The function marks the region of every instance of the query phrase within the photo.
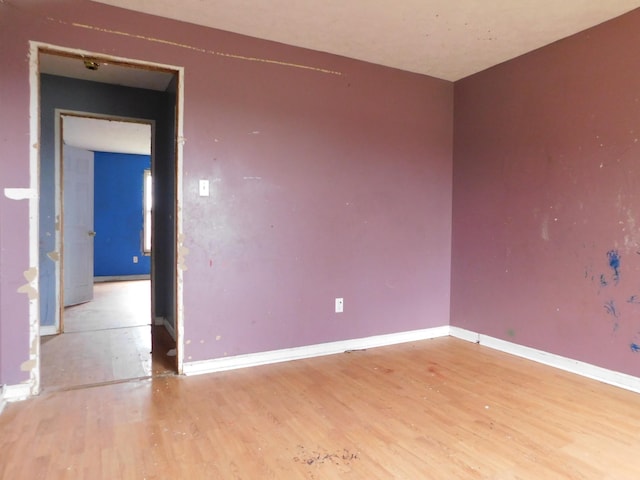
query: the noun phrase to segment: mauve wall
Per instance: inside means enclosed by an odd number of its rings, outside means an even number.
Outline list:
[[[636,11],[533,53],[455,83],[454,188],[452,269],[452,324],[482,333],[634,375],[640,375],[640,241],[640,48],[640,12]]]
[[[129,12],[85,1],[8,1],[0,3],[0,88],[3,112],[0,118],[1,187],[27,187],[29,143],[28,39],[185,67],[183,219],[187,254],[184,276],[185,360],[190,361],[446,325],[449,318],[453,87],[451,83],[342,58]],[[2,262],[0,321],[3,357],[0,383],[15,383],[28,377],[18,366],[28,357],[27,298],[16,291],[28,266],[28,215],[26,203],[2,198]],[[224,56],[220,52],[328,69],[339,74]],[[197,196],[199,178],[211,180],[211,197]],[[345,297],[345,313],[336,316],[333,304],[335,296]],[[104,30],[134,33],[144,38],[109,33]],[[151,40],[155,39],[196,47],[187,48]]]

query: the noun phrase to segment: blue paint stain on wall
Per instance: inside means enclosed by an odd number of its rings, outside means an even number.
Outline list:
[[[639,345],[635,343],[631,343],[630,346],[631,351],[634,353],[640,353],[640,345]]]
[[[620,275],[620,268],[621,258],[617,250],[611,250],[607,252],[608,262],[610,267],[613,271],[613,279],[616,285],[618,284]]]
[[[94,241],[94,275],[99,276],[117,276],[150,274],[150,257],[143,254],[142,250],[143,208],[143,186],[144,170],[150,168],[150,156],[144,155],[123,154],[96,152],[94,156],[95,179],[94,204],[95,216],[94,223],[97,234]],[[138,257],[138,263],[133,262],[133,256]]]
[[[605,303],[604,307],[607,313],[615,318],[619,318],[619,314],[616,308],[615,304],[616,303],[612,300]]]
[[[618,330],[619,326],[619,316],[620,318],[619,312],[616,307],[614,300],[610,300],[604,304],[604,307],[607,314],[614,318],[613,330],[614,332]]]

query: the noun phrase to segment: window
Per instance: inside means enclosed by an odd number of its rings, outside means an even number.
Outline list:
[[[152,234],[152,181],[151,170],[147,169],[144,171],[143,190],[143,208],[144,212],[143,225],[143,250],[144,254],[150,254],[152,244],[151,240]]]

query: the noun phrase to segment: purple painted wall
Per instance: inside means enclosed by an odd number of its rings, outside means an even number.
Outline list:
[[[637,376],[640,372],[640,301],[640,70],[640,9],[622,17],[456,83],[455,92],[454,191],[452,265],[452,324],[468,329]]]
[[[452,83],[347,59],[130,12],[82,0],[35,1],[8,0],[0,4],[0,98],[3,110],[0,119],[0,187],[27,187],[29,142],[28,40],[185,67],[183,222],[188,253],[184,278],[186,362],[437,326],[448,324],[450,279],[453,94]],[[2,270],[0,274],[0,383],[16,383],[28,377],[19,366],[29,356],[27,297],[16,292],[28,266],[28,215],[26,202],[11,201],[3,196],[0,200]],[[210,179],[213,193],[206,199],[196,195],[199,178]],[[222,53],[315,67],[311,69],[230,57]],[[334,297],[345,297],[345,314],[333,314]],[[108,31],[131,32],[136,38]]]

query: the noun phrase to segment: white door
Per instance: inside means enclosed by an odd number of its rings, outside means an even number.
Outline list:
[[[93,299],[93,291],[94,219],[94,169],[93,152],[64,145],[62,162],[63,206],[63,301],[64,307],[89,301]]]

